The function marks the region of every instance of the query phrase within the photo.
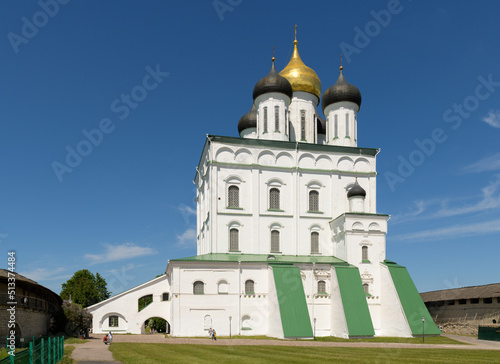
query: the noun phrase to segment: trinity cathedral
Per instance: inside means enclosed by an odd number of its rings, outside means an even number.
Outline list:
[[[173,336],[208,336],[208,330],[213,327],[219,336],[240,335],[264,335],[277,338],[311,338],[317,336],[333,336],[347,338],[382,336],[405,337],[440,334],[405,267],[386,259],[386,240],[388,215],[378,213],[376,207],[376,159],[379,149],[357,147],[357,124],[362,98],[359,89],[345,80],[341,65],[338,80],[322,94],[321,83],[315,71],[304,64],[300,57],[295,38],[293,54],[287,66],[280,73],[276,70],[273,57],[269,73],[254,85],[252,109],[238,120],[239,137],[207,135],[194,181],[197,187],[197,255],[168,261],[166,274],[87,308],[93,316],[93,332],[144,333],[144,322],[153,316],[167,320],[168,332]],[[139,307],[138,301],[149,297],[147,307]],[[325,120],[319,114],[320,101]]]

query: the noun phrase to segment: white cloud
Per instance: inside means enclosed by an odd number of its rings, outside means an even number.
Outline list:
[[[478,223],[457,225],[440,228],[426,230],[408,234],[404,234],[393,237],[394,240],[404,241],[413,240],[422,240],[426,239],[437,240],[462,237],[484,235],[490,233],[500,232],[500,219]]]
[[[105,252],[101,254],[85,254],[85,259],[89,261],[91,265],[92,264],[102,263],[115,261],[129,259],[141,256],[151,255],[157,253],[152,248],[146,247],[141,247],[136,245],[132,243],[126,243],[121,245],[117,245],[105,244]]]
[[[494,209],[500,207],[500,195],[495,195],[497,190],[500,185],[500,176],[497,176],[496,181],[492,182],[486,187],[482,188],[482,199],[479,201],[473,204],[456,207],[449,208],[445,205],[432,216],[437,218],[454,216]]]
[[[197,234],[196,235],[196,230],[193,228],[188,228],[188,229],[181,234],[182,235],[177,235],[178,243],[178,245],[184,246],[189,244],[196,244]]]
[[[61,267],[53,269],[41,268],[37,268],[30,271],[22,271],[18,273],[28,278],[37,282],[44,281],[64,279],[69,279],[72,275],[64,274],[59,274],[67,270]]]
[[[415,218],[419,216],[426,210],[428,203],[422,200],[418,200],[420,201],[414,201],[414,205],[410,210],[409,212],[400,214],[394,215],[391,216],[391,221],[394,225],[395,224],[410,220],[414,220]]]
[[[444,218],[448,217],[480,212],[500,208],[500,193],[498,193],[500,185],[500,175],[497,175],[495,180],[485,187],[481,188],[481,198],[475,197],[476,201],[468,204],[461,202],[459,206],[457,201],[464,201],[463,197],[454,200],[446,199],[437,199],[425,201],[418,201],[414,202],[414,207],[411,208],[409,212],[393,216],[393,224],[417,220],[434,219]],[[468,200],[472,200],[472,198],[464,198]]]
[[[488,116],[484,117],[482,120],[491,126],[495,128],[500,128],[500,110],[491,110],[488,114]]]
[[[183,217],[186,224],[189,225],[190,223],[191,218],[195,217],[197,212],[196,213],[196,209],[193,208],[184,204],[180,204],[177,208],[180,212]]]
[[[470,173],[479,173],[487,171],[491,171],[500,170],[500,153],[498,153],[482,159],[462,169],[463,172]]]

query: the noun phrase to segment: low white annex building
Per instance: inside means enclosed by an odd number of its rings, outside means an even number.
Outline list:
[[[174,336],[204,336],[212,326],[219,335],[264,335],[280,338],[310,338],[314,336],[361,337],[422,335],[423,324],[426,334],[440,334],[405,268],[386,259],[387,215],[376,213],[376,159],[379,149],[362,148],[357,145],[357,119],[361,104],[361,93],[344,79],[341,66],[338,81],[321,95],[321,83],[315,71],[305,65],[299,56],[295,39],[292,59],[280,73],[276,71],[273,58],[270,73],[255,84],[252,109],[240,119],[238,126],[240,137],[207,136],[195,178],[197,189],[197,255],[169,261],[166,274],[88,308],[93,314],[93,332],[142,333],[147,318],[160,317],[167,321],[169,332]],[[152,296],[152,302],[139,311],[138,299]],[[326,121],[317,113],[321,97],[321,105]]]

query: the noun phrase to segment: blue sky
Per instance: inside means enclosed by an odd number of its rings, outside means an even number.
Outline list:
[[[75,271],[85,268],[103,275],[114,295],[163,273],[169,259],[195,255],[195,188],[192,182],[206,134],[237,136],[237,120],[251,108],[253,85],[269,72],[272,49],[276,45],[276,67],[282,70],[292,54],[294,24],[298,24],[299,51],[303,61],[318,73],[324,91],[337,80],[340,52],[344,53],[344,76],[362,92],[363,102],[358,118],[358,146],[382,148],[378,158],[378,212],[391,214],[386,257],[407,267],[419,291],[424,291],[498,282],[497,269],[500,246],[500,49],[498,45],[498,16],[500,5],[497,1],[261,1],[237,0],[173,2],[147,1],[93,1],[43,0],[39,2],[4,1],[0,5],[1,50],[0,87],[0,266],[7,268],[7,251],[16,250],[17,271],[59,293],[62,285]],[[75,158],[74,151],[79,150],[84,157]]]

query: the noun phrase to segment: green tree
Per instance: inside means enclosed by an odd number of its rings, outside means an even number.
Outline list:
[[[65,300],[62,307],[66,321],[65,332],[67,335],[77,337],[80,332],[85,330],[91,327],[92,323],[92,315],[89,313],[78,304],[69,302],[70,301]]]
[[[60,295],[63,300],[70,300],[74,303],[78,304],[85,308],[108,298],[109,298],[111,293],[107,289],[107,284],[104,278],[99,273],[93,274],[88,270],[84,269],[76,272],[74,274],[67,282],[62,284],[62,289]]]

